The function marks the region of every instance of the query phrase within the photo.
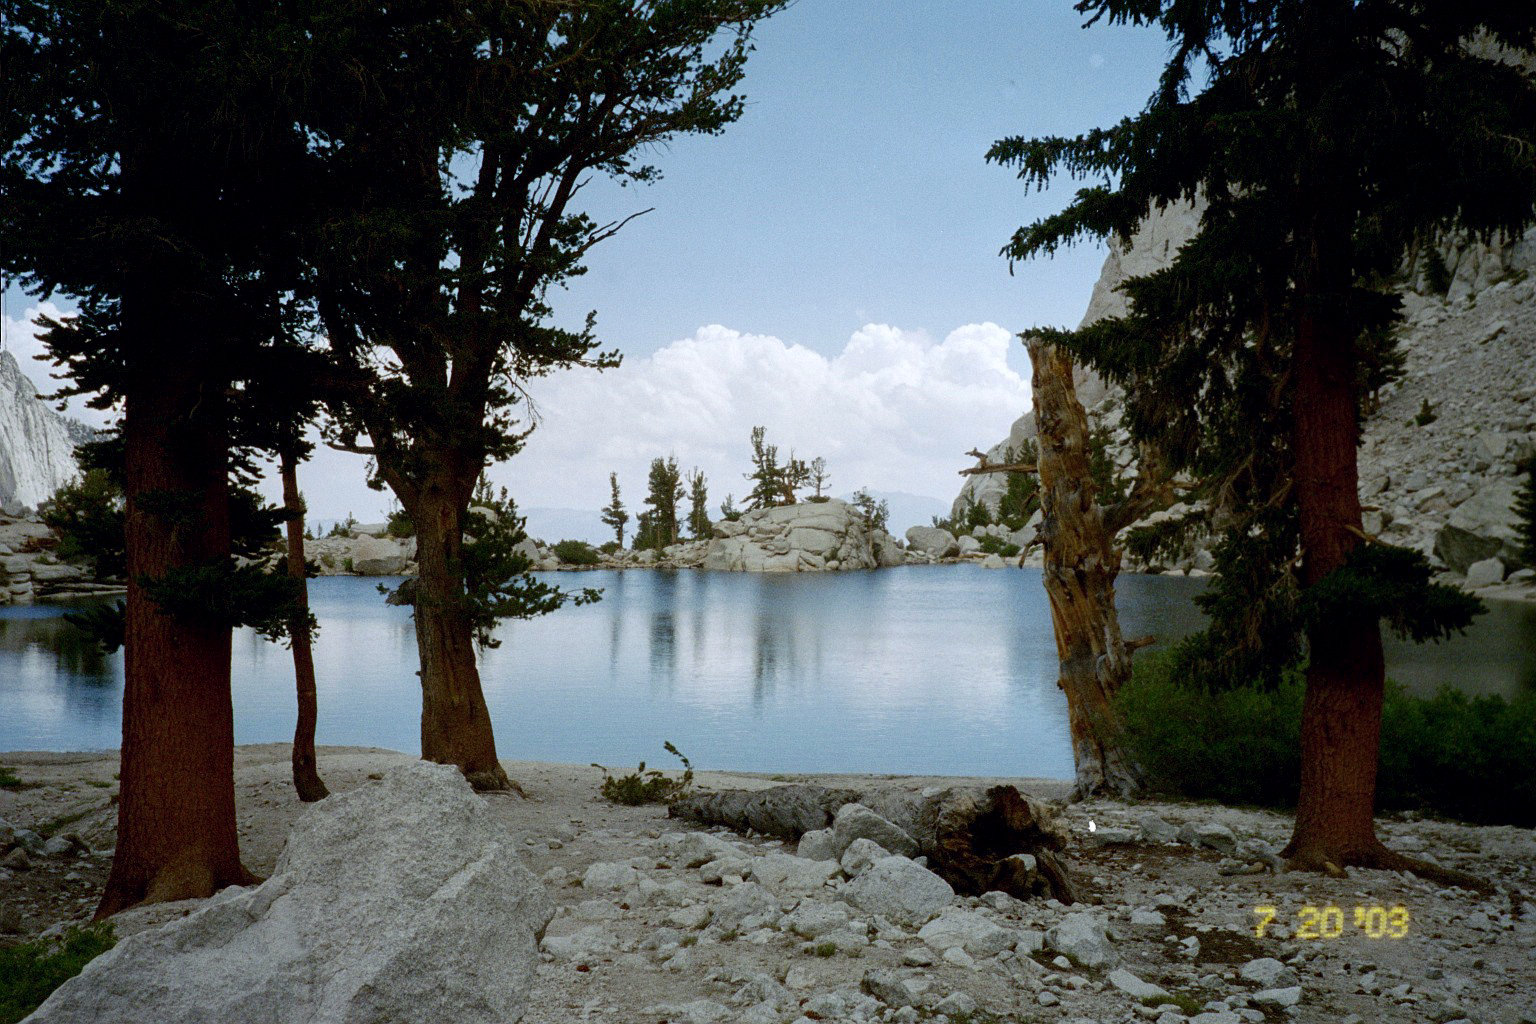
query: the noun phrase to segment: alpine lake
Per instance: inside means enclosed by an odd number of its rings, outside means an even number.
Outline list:
[[[793,575],[651,570],[539,574],[566,588],[601,587],[601,601],[531,620],[505,622],[480,658],[483,684],[503,758],[677,768],[662,744],[670,740],[701,769],[1071,778],[1072,760],[1049,611],[1039,570],[987,570],[968,564]],[[373,578],[321,577],[310,582],[311,605],[320,625],[314,653],[319,685],[318,742],[419,751],[420,694],[411,609],[386,605]],[[119,746],[123,681],[122,653],[104,654],[64,617],[66,606],[0,607],[0,750],[96,750]],[[1388,675],[1412,692],[1428,696],[1447,684],[1473,694],[1511,695],[1536,688],[1536,604],[1492,603],[1468,633],[1445,644],[1419,646],[1387,640]],[[291,740],[295,712],[291,653],[243,629],[234,638],[233,681],[237,743]],[[1204,581],[1180,577],[1124,575],[1116,585],[1125,636],[1156,635],[1165,644],[1201,627],[1202,615],[1193,602]]]

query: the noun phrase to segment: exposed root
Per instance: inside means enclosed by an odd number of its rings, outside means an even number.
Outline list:
[[[1314,850],[1295,851],[1294,843],[1283,852],[1287,871],[1318,871],[1337,878],[1348,877],[1343,866],[1350,866],[1381,870],[1406,871],[1440,885],[1460,888],[1487,896],[1495,894],[1497,889],[1493,882],[1472,874],[1409,857],[1391,850],[1378,841],[1363,851],[1346,854],[1340,854]]]

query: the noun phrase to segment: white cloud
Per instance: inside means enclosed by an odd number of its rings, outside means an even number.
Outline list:
[[[16,315],[8,309],[3,319],[3,340],[5,349],[15,357],[23,373],[28,376],[43,395],[53,394],[64,382],[54,380],[52,375],[60,371],[50,360],[35,357],[47,355],[47,350],[38,336],[41,329],[35,322],[40,315],[56,319],[69,315],[74,311],[65,309],[51,301],[31,302]],[[113,417],[108,414],[87,407],[83,398],[75,397],[68,400],[65,414],[94,426],[105,426]],[[56,407],[58,402],[49,402]]]
[[[834,494],[861,486],[949,497],[958,491],[965,449],[993,444],[1030,402],[1029,382],[1007,363],[1014,335],[994,323],[961,326],[937,343],[923,333],[872,323],[855,332],[840,352],[830,358],[800,345],[711,324],[645,358],[628,358],[619,369],[602,373],[576,369],[534,383],[532,390],[541,420],[524,452],[493,472],[523,504],[594,508],[607,501],[607,472],[618,471],[628,505],[637,506],[642,498],[650,459],[673,454],[685,469],[696,466],[709,478],[712,507],[728,493],[744,495],[751,427],[762,424],[783,455],[827,458]]]

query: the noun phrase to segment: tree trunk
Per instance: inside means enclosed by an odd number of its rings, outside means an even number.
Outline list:
[[[124,325],[159,335],[136,346],[135,382],[125,401],[127,592],[122,746],[116,849],[97,917],[104,918],[135,904],[208,896],[223,887],[254,880],[239,859],[233,780],[233,722],[230,680],[231,630],[226,626],[166,616],[147,595],[142,581],[161,577],[172,568],[221,562],[230,552],[226,429],[222,386],[209,380],[193,355],[205,342],[174,299],[155,290],[152,299],[130,293],[123,300]],[[151,353],[165,355],[151,366]],[[185,500],[190,507],[166,507]]]
[[[289,574],[297,583],[296,610],[290,620],[289,627],[295,672],[297,699],[297,719],[292,750],[292,775],[295,788],[302,802],[314,802],[326,797],[329,791],[318,775],[315,750],[315,732],[317,720],[317,692],[308,606],[304,538],[304,505],[298,489],[296,474],[297,460],[292,451],[285,449],[279,454],[284,506],[286,510],[287,566]]]
[[[1303,587],[1312,587],[1345,564],[1359,540],[1362,518],[1358,494],[1355,353],[1342,303],[1349,287],[1347,229],[1339,230],[1340,217],[1318,212],[1305,235],[1304,271],[1299,288],[1302,304],[1293,359],[1294,388],[1293,425],[1294,480],[1301,535]],[[1302,715],[1300,788],[1294,834],[1284,853],[1294,867],[1313,869],[1380,863],[1387,852],[1375,835],[1373,818],[1384,686],[1384,659],[1379,625],[1373,617],[1331,617],[1312,625],[1308,632],[1308,668]]]
[[[1020,898],[1043,895],[1071,904],[1080,898],[1063,857],[1066,838],[1047,806],[1011,786],[955,786],[918,793],[894,787],[865,790],[833,789],[809,785],[783,785],[761,790],[729,790],[692,793],[671,803],[668,816],[772,835],[793,841],[813,830],[830,828],[843,804],[858,802],[889,820],[911,838],[932,869],[961,894],[978,895],[998,890]],[[1034,863],[1019,858],[1020,853],[1032,856]]]
[[[472,625],[466,602],[462,557],[464,505],[454,495],[464,489],[428,482],[408,508],[417,531],[418,576],[415,597],[415,619],[423,697],[421,741],[423,759],[458,766],[476,790],[505,790],[513,787],[497,758],[492,726],[484,698],[475,657]]]
[[[1121,561],[1096,500],[1090,471],[1087,416],[1075,393],[1069,356],[1040,337],[1025,338],[1033,369],[1033,391],[1038,439],[1044,561],[1043,579],[1049,600],[1061,669],[1059,684],[1066,696],[1076,772],[1075,796],[1106,793],[1125,796],[1142,788],[1142,773],[1124,748],[1122,723],[1111,700],[1131,674],[1131,655],[1121,635],[1113,588]]]

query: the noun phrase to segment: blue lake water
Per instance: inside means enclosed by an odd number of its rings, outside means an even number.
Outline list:
[[[780,575],[647,571],[550,574],[563,587],[603,587],[602,602],[500,627],[501,647],[483,652],[481,675],[503,757],[631,767],[639,760],[671,767],[661,743],[670,739],[701,768],[1071,777],[1072,762],[1048,609],[1038,571],[934,565],[860,573]],[[410,609],[385,606],[373,580],[331,576],[311,581],[311,602],[321,627],[315,650],[319,689],[318,742],[419,750],[420,696]],[[0,608],[0,750],[115,748],[120,742],[122,655],[102,655],[50,606]],[[1536,686],[1536,606],[1501,604],[1481,619],[1470,635],[1438,648],[1389,644],[1389,673],[1414,691],[1427,693],[1446,683],[1474,692],[1509,693]],[[291,653],[244,630],[234,637],[236,742],[291,740],[294,706]],[[1170,640],[1199,627],[1200,615],[1190,602],[1202,584],[1183,578],[1124,576],[1117,587],[1126,636],[1154,633]]]

